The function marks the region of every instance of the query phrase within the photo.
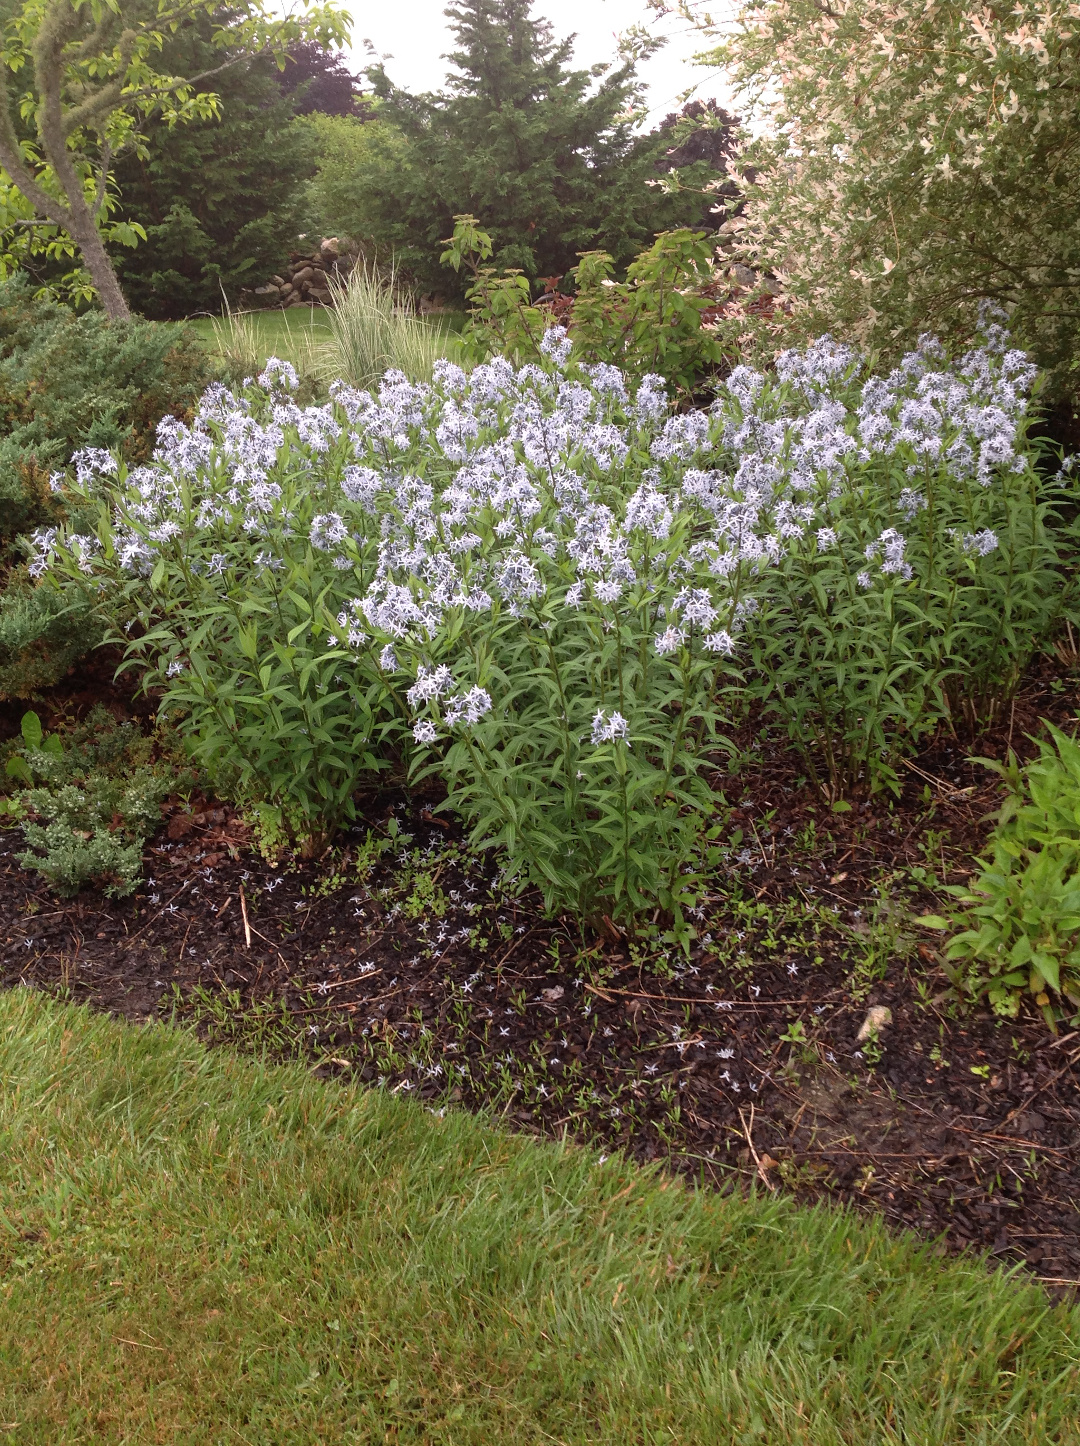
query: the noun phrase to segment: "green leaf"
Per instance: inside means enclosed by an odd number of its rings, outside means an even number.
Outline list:
[[[33,711],[29,711],[23,714],[21,721],[21,734],[26,746],[32,749],[39,749],[42,743],[43,735],[42,725],[39,716]]]
[[[14,754],[6,761],[5,770],[7,776],[22,782],[29,786],[33,786],[33,775],[25,759],[20,754]]]

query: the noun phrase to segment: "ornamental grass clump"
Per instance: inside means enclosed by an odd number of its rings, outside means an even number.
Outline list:
[[[542,890],[550,908],[627,926],[659,911],[679,929],[720,819],[710,777],[723,765],[731,729],[752,705],[777,720],[828,795],[894,781],[896,756],[930,728],[987,717],[1008,696],[1025,662],[1070,604],[1064,576],[1073,540],[1058,511],[1072,484],[1039,481],[1023,436],[1029,365],[996,331],[955,367],[929,342],[887,378],[866,377],[863,359],[828,340],[779,359],[774,377],[737,368],[710,410],[674,415],[659,377],[632,380],[609,364],[575,365],[566,333],[553,327],[542,340],[541,363],[517,368],[500,358],[466,371],[442,360],[427,385],[390,371],[375,394],[337,383],[327,406],[297,407],[291,368],[277,362],[240,395],[212,388],[190,428],[167,424],[152,465],[128,472],[105,454],[84,454],[73,489],[100,501],[94,534],[46,533],[39,538],[39,574],[79,576],[203,764],[297,846],[320,847],[352,813],[357,784],[382,767],[441,782],[477,846],[503,846],[514,869]]]

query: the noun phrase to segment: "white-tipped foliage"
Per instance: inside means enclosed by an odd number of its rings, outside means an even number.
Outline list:
[[[310,368],[326,381],[341,380],[355,387],[376,387],[388,371],[398,370],[414,382],[430,382],[436,362],[446,355],[450,342],[432,323],[419,316],[411,299],[395,286],[393,274],[387,280],[374,268],[358,265],[344,282],[333,282],[334,307],[324,312],[330,339],[312,346]]]
[[[543,367],[496,360],[467,373],[444,360],[427,386],[390,371],[375,394],[338,383],[327,406],[297,407],[288,365],[271,366],[244,396],[211,388],[190,428],[167,418],[153,463],[126,473],[105,456],[81,457],[75,489],[102,499],[95,535],[43,534],[38,565],[88,579],[106,616],[201,756],[246,795],[278,809],[299,835],[322,836],[349,816],[360,776],[397,756],[418,776],[436,771],[477,843],[500,844],[555,908],[625,919],[660,906],[677,919],[691,896],[716,806],[705,773],[722,759],[725,732],[754,701],[797,748],[828,791],[889,780],[897,751],[962,708],[984,709],[1002,697],[1067,604],[1062,564],[1073,540],[1053,509],[1067,481],[1039,482],[1023,440],[1029,364],[996,331],[955,367],[928,341],[887,378],[866,377],[859,356],[826,340],[779,359],[775,378],[737,368],[710,411],[670,416],[654,377],[634,382],[609,368],[572,368],[553,345]]]

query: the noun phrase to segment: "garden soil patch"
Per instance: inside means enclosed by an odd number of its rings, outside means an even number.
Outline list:
[[[264,861],[232,808],[204,798],[170,802],[146,857],[146,884],[128,900],[88,892],[65,902],[16,862],[22,845],[16,829],[0,834],[0,981],[58,992],[137,1021],[169,1017],[195,1024],[208,1039],[308,1060],[323,1073],[361,1079],[442,1107],[485,1108],[519,1130],[575,1137],[677,1170],[709,1186],[791,1192],[804,1201],[842,1201],[954,1250],[982,1250],[1068,1294],[1080,1279],[1080,1030],[1065,1025],[1055,1036],[1033,1010],[1007,1021],[959,1003],[936,953],[936,938],[910,921],[934,903],[933,887],[965,878],[999,797],[994,775],[968,759],[969,745],[944,739],[906,768],[901,799],[835,814],[815,799],[789,758],[765,740],[737,775],[715,779],[738,838],[700,911],[689,959],[672,945],[637,951],[616,932],[592,940],[543,915],[536,896],[513,894],[490,859],[472,857],[433,799],[373,794],[344,845],[321,862]],[[1041,716],[1068,719],[1076,694],[1049,676],[1034,681],[978,751],[1001,758],[1009,741],[1021,751]]]

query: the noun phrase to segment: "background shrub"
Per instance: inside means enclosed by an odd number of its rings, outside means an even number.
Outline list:
[[[200,312],[219,313],[224,296],[233,302],[240,288],[260,285],[280,268],[308,221],[307,185],[315,172],[318,154],[310,129],[294,123],[297,110],[311,103],[346,104],[347,72],[327,89],[324,56],[332,69],[332,58],[318,46],[300,47],[301,65],[289,60],[282,73],[271,56],[243,57],[214,77],[213,88],[221,96],[219,117],[170,127],[162,123],[148,125],[144,146],[119,157],[115,172],[124,210],[145,226],[146,240],[133,249],[118,250],[114,261],[130,305],[144,316],[156,319],[177,319]],[[212,43],[214,20],[207,15],[181,26],[163,47],[162,64],[168,74],[187,75],[218,68],[225,57],[221,45]]]
[[[733,339],[715,319],[714,304],[705,290],[713,281],[713,252],[705,233],[683,230],[664,233],[628,267],[625,281],[615,281],[613,258],[604,251],[589,251],[567,276],[574,294],[548,293],[545,304],[532,304],[529,281],[521,272],[501,272],[485,264],[492,255],[492,240],[471,215],[455,217],[455,230],[442,259],[473,276],[466,295],[472,309],[462,342],[472,359],[501,354],[524,361],[540,359],[542,338],[554,321],[567,325],[577,361],[615,365],[633,375],[656,374],[686,398],[703,391],[729,366]]]
[[[41,595],[26,571],[18,536],[62,517],[64,505],[50,489],[50,476],[67,465],[78,448],[110,448],[134,462],[146,460],[153,449],[156,425],[163,415],[187,415],[212,375],[209,359],[193,332],[136,321],[116,324],[95,311],[80,315],[54,300],[34,296],[24,277],[0,284],[0,695],[22,697],[57,680],[74,660],[101,637],[77,591],[61,600],[55,594]]]

